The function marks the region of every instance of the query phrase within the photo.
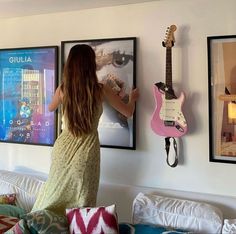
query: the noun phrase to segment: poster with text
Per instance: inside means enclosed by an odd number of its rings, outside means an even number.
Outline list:
[[[58,55],[58,46],[48,46],[46,47],[16,48],[14,49],[0,49],[0,141],[3,142],[44,145],[53,145],[56,138],[56,125],[57,127],[56,112],[48,112],[48,105],[51,100],[55,90],[57,79]]]

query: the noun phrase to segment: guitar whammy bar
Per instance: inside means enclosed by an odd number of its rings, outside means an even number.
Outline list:
[[[166,83],[159,82],[154,85],[154,95],[156,103],[156,107],[151,120],[151,127],[153,131],[157,134],[161,136],[165,136],[165,147],[167,156],[166,160],[168,165],[171,167],[176,167],[178,163],[177,143],[174,137],[180,137],[186,134],[187,130],[187,124],[184,116],[182,112],[182,105],[184,101],[185,97],[183,92],[181,92],[180,96],[177,98],[172,87],[172,50],[171,50],[174,45],[174,32],[177,29],[175,25],[171,25],[167,30],[165,39],[162,43],[163,46],[166,47]],[[171,142],[171,138],[173,141],[173,145],[175,153],[175,159],[173,163],[170,163],[169,158],[169,153]]]

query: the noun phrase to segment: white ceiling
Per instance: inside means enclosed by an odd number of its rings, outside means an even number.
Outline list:
[[[87,9],[113,6],[130,4],[145,2],[154,1],[156,0],[0,0],[0,18],[5,18],[18,17],[32,15],[52,13],[57,12],[70,11]]]

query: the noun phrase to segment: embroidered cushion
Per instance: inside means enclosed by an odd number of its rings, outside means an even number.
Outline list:
[[[118,222],[115,205],[105,207],[101,206],[102,207],[98,207],[76,208],[66,209],[67,218],[69,223],[70,233],[93,234],[103,233],[110,234],[118,234]]]
[[[14,193],[10,194],[4,194],[0,195],[0,204],[8,204],[15,205],[16,199],[16,194]]]
[[[21,216],[21,218],[25,220],[27,224],[29,230],[33,233],[52,233],[69,234],[68,224],[66,216],[64,216],[58,215],[51,211],[47,210],[38,210],[40,211],[35,211]]]
[[[8,230],[12,227],[17,223],[19,219],[15,217],[7,216],[4,215],[0,215],[0,233],[3,233]]]

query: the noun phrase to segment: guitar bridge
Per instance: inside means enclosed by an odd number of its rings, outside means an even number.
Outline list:
[[[170,121],[166,120],[165,122],[164,120],[164,125],[167,126],[175,126],[175,121]]]

